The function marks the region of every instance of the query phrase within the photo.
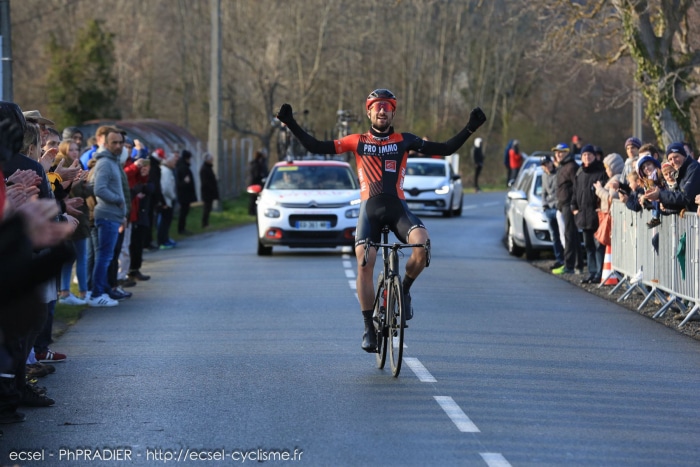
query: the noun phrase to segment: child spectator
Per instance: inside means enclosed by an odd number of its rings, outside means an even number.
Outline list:
[[[637,172],[645,193],[651,190],[655,187],[662,189],[666,189],[662,176],[659,175],[660,163],[650,153],[640,154],[637,164]],[[647,200],[643,195],[639,197],[639,203],[644,207],[652,210],[652,218],[647,224],[647,228],[652,228],[661,224],[660,215],[660,206],[658,200]]]

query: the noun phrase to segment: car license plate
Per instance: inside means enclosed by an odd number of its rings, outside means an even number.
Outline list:
[[[418,210],[422,208],[422,204],[420,203],[407,203],[408,208],[414,210]]]
[[[330,221],[297,221],[296,227],[300,230],[326,230],[330,229]]]

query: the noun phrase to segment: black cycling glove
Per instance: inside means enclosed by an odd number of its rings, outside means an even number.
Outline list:
[[[276,117],[282,122],[288,124],[293,121],[293,111],[291,105],[284,103],[281,107]]]
[[[486,116],[480,107],[476,107],[471,111],[469,121],[467,127],[473,134],[486,120]]]

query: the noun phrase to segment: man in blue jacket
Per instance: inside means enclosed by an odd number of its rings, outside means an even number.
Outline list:
[[[676,142],[671,144],[667,147],[666,154],[667,159],[671,163],[678,174],[677,179],[677,190],[660,190],[658,187],[646,193],[645,198],[653,201],[658,199],[666,209],[697,212],[698,206],[695,201],[695,197],[700,193],[700,164],[695,160],[690,157],[688,157],[682,142]]]

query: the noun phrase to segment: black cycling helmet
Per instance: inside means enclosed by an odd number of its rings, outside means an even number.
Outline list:
[[[380,101],[386,101],[390,102],[393,106],[395,111],[397,105],[397,101],[395,96],[392,92],[387,89],[376,89],[367,96],[366,102],[366,110],[369,110],[373,103]]]

